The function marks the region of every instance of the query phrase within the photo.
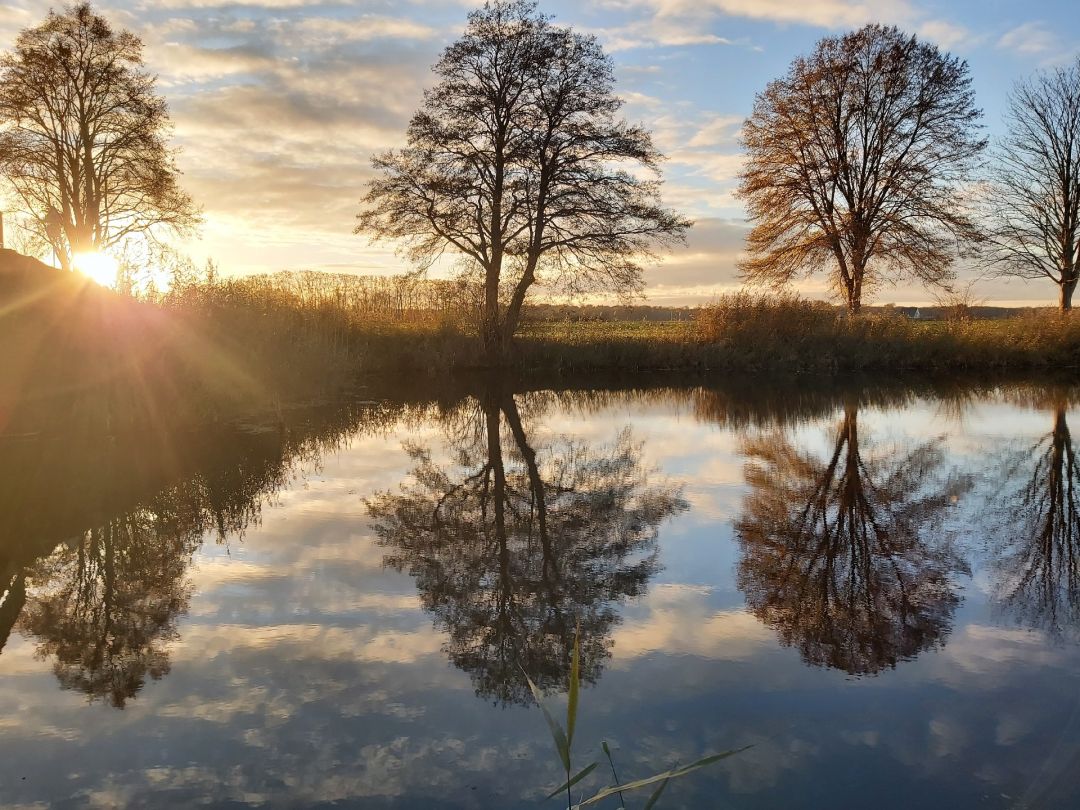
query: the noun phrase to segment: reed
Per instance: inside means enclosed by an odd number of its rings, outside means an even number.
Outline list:
[[[567,810],[575,810],[596,804],[611,796],[618,796],[621,810],[626,810],[625,794],[653,786],[651,794],[642,807],[646,810],[654,808],[671,780],[691,774],[699,769],[728,758],[753,746],[747,746],[704,757],[686,766],[675,765],[671,769],[627,782],[620,782],[610,748],[606,740],[601,742],[601,749],[610,765],[613,783],[574,804],[571,789],[599,768],[599,759],[574,772],[573,763],[573,742],[580,702],[580,626],[576,630],[571,656],[571,667],[568,679],[567,706],[565,727],[557,721],[546,705],[543,694],[528,675],[524,675],[535,700],[544,715],[562,767],[566,774],[566,782],[549,793],[547,801],[565,792]]]

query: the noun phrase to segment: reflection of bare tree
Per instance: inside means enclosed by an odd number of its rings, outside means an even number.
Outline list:
[[[99,440],[85,443],[53,441],[5,449],[0,475],[0,651],[14,629],[36,640],[39,656],[52,659],[60,684],[122,708],[150,678],[160,678],[169,671],[168,645],[176,638],[178,621],[187,609],[189,588],[187,573],[194,552],[207,537],[234,538],[259,521],[264,499],[288,483],[302,464],[313,464],[345,436],[364,428],[377,429],[406,414],[402,410],[335,408],[298,414],[296,423],[256,431],[218,429],[172,442],[168,436],[153,437],[159,444],[149,448],[139,441]]]
[[[995,589],[998,600],[1025,624],[1046,629],[1055,634],[1080,629],[1080,468],[1066,418],[1066,405],[1057,397],[1052,403],[1054,418],[1053,429],[1025,452],[1014,454],[1005,466],[1004,480],[1001,489],[995,488],[994,500],[999,507],[991,510],[1001,538],[994,549]]]
[[[446,424],[455,463],[451,468],[437,465],[426,448],[408,447],[416,466],[400,493],[382,492],[367,503],[382,543],[391,549],[386,562],[415,576],[424,606],[448,634],[447,651],[453,663],[472,675],[478,694],[506,703],[529,700],[522,669],[542,688],[565,687],[576,622],[581,626],[583,680],[594,682],[609,652],[611,627],[617,622],[616,603],[641,594],[658,568],[656,542],[660,523],[687,505],[672,487],[649,483],[640,448],[625,430],[611,447],[599,448],[560,438],[537,450],[530,444],[517,402],[511,395],[493,394],[448,416]]]
[[[143,510],[125,515],[64,544],[30,570],[29,581],[32,594],[18,625],[21,631],[37,638],[39,656],[55,658],[54,670],[62,686],[109,700],[113,706],[121,707],[140,690],[147,676],[158,679],[169,671],[167,644],[176,637],[176,618],[186,611],[189,589],[185,573],[201,537],[198,532],[168,530],[150,510]]]
[[[742,552],[737,579],[754,614],[776,629],[785,645],[797,645],[807,663],[838,668],[853,674],[875,673],[943,642],[958,601],[953,578],[967,568],[946,543],[927,538],[937,531],[957,485],[938,475],[944,459],[936,441],[905,451],[881,452],[860,445],[857,408],[848,405],[832,439],[830,455],[824,459],[799,449],[782,430],[743,440],[750,492],[735,528]]]

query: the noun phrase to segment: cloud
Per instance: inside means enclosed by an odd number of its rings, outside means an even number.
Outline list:
[[[1057,35],[1046,27],[1042,21],[1030,21],[1013,28],[1001,36],[997,43],[998,48],[1025,55],[1043,55],[1060,48],[1060,41]]]
[[[802,25],[834,30],[855,28],[870,22],[884,22],[914,29],[922,36],[946,47],[958,46],[970,37],[969,29],[957,23],[928,16],[926,12],[903,0],[879,3],[844,0],[804,0],[798,3],[787,0],[617,0],[612,5],[618,8],[644,10],[652,15],[645,28],[664,26],[668,37],[676,38],[674,32],[682,31],[686,37],[703,36],[703,27],[719,18],[730,17],[787,25]]]
[[[735,143],[737,131],[745,118],[740,115],[714,115],[698,128],[697,132],[687,141],[687,146],[693,148],[712,148],[723,145],[730,146]]]

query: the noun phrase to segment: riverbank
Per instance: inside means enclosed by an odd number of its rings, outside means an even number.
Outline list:
[[[470,318],[460,312],[366,310],[330,287],[316,295],[264,278],[186,284],[149,301],[124,297],[70,275],[31,269],[0,274],[0,291],[6,304],[0,318],[0,351],[6,373],[0,381],[0,434],[34,429],[31,423],[73,422],[110,430],[123,424],[171,424],[233,418],[238,414],[353,393],[363,386],[404,379],[416,384],[489,372]],[[792,298],[738,295],[696,312],[693,321],[527,321],[501,365],[515,374],[547,378],[586,374],[654,375],[659,372],[749,374],[816,377],[835,375],[1074,374],[1080,367],[1080,316],[1043,312],[991,320],[963,319],[927,322],[879,312],[851,318],[826,305]]]

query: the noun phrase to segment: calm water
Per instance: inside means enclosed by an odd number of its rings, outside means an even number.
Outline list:
[[[0,439],[0,802],[4,807],[341,806],[380,808],[511,808],[536,806],[561,777],[542,715],[528,700],[522,668],[560,705],[576,622],[581,627],[584,680],[576,759],[583,766],[610,740],[620,775],[628,779],[736,746],[753,748],[671,785],[658,807],[1080,807],[1080,472],[1071,425],[1080,425],[1077,391],[1028,385],[915,392],[894,387],[840,385],[821,391],[711,387],[524,393],[493,387],[432,401],[370,400],[181,435],[104,440],[35,436]],[[587,784],[593,791],[608,781],[598,770]]]

